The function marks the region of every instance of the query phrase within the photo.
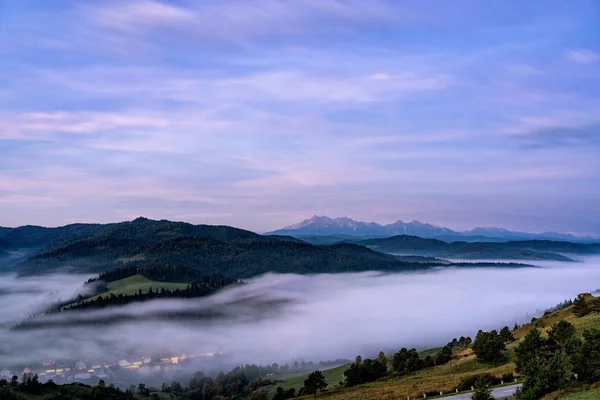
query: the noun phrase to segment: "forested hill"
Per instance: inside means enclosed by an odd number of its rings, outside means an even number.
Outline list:
[[[350,272],[370,270],[397,271],[421,269],[445,264],[440,263],[404,262],[393,256],[373,251],[361,246],[350,244],[326,246],[315,246],[292,238],[263,236],[247,231],[225,226],[195,225],[185,223],[139,218],[133,221],[103,226],[100,233],[70,240],[64,244],[48,247],[33,254],[16,266],[18,272],[25,275],[55,272],[67,268],[72,272],[100,272],[112,269],[124,263],[148,265],[178,265],[195,269],[205,275],[220,274],[235,278],[245,278],[268,272],[293,273]]]
[[[184,236],[197,236],[210,237],[225,241],[248,241],[260,236],[252,232],[227,226],[197,225],[181,222],[174,222],[165,220],[157,221],[139,217],[133,221],[105,224],[72,224],[60,227],[50,228],[29,225],[16,228],[0,228],[0,249],[3,243],[6,248],[47,248],[53,246],[60,246],[73,241],[85,238],[93,238],[101,236],[134,239],[154,240],[167,237]]]
[[[538,240],[500,242],[454,242],[450,243],[434,239],[428,239],[405,235],[400,235],[387,238],[361,240],[356,243],[381,252],[399,254],[406,254],[453,258],[458,259],[510,259],[533,260],[548,260],[567,261],[571,259],[559,253],[566,253],[576,255],[583,255],[600,254],[600,243],[576,243],[560,241]]]
[[[74,239],[95,235],[109,231],[119,224],[71,224],[65,226],[52,228],[28,225],[15,228],[0,228],[0,247],[3,242],[6,247],[15,249],[32,248],[41,248],[49,246],[62,244]]]

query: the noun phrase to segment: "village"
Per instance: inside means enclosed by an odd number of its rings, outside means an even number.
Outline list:
[[[133,382],[137,382],[141,377],[160,377],[168,382],[184,370],[185,366],[195,360],[211,358],[220,353],[203,353],[201,354],[182,355],[155,358],[143,357],[129,360],[124,359],[100,363],[87,363],[83,361],[69,362],[46,361],[35,367],[26,367],[22,370],[0,366],[0,379],[11,381],[16,376],[20,383],[36,376],[41,383],[45,383],[51,381],[57,384],[81,383],[94,384],[101,380],[119,387],[125,387]]]

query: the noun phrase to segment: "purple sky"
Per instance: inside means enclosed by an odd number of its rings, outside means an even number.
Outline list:
[[[188,1],[99,1],[91,2],[8,0],[0,5],[0,227],[26,224],[59,225],[78,221],[109,222],[144,216],[202,223],[227,224],[258,231],[272,230],[318,213],[379,222],[417,219],[458,230],[493,225],[516,230],[600,233],[600,5],[599,1],[517,0],[397,1],[322,0]]]

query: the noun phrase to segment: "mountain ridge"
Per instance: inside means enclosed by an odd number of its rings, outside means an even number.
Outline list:
[[[421,270],[436,267],[458,266],[483,267],[487,266],[522,267],[527,265],[518,263],[499,264],[492,262],[472,264],[456,263],[430,257],[399,256],[365,246],[361,243],[335,243],[328,245],[314,245],[292,237],[280,236],[267,236],[228,226],[200,225],[164,220],[159,221],[139,218],[132,221],[103,225],[80,225],[55,228],[27,228],[12,234],[13,246],[32,244],[42,244],[41,248],[31,249],[18,259],[11,258],[10,263],[0,263],[0,270],[26,275],[35,275],[58,272],[98,273],[124,265],[156,266],[167,265],[192,268],[203,274],[212,275],[217,274],[241,279],[248,278],[269,272],[284,273],[331,273],[373,271],[385,271],[392,272]]]
[[[327,236],[344,235],[370,237],[389,237],[403,234],[426,238],[449,237],[483,237],[505,239],[511,238],[528,239],[548,239],[573,241],[596,240],[592,237],[578,237],[570,233],[550,232],[535,233],[529,232],[511,231],[504,228],[492,227],[478,227],[465,231],[457,231],[438,225],[420,222],[416,220],[405,222],[400,219],[392,223],[383,225],[373,222],[364,222],[345,217],[332,218],[322,215],[315,215],[298,223],[286,226],[280,229],[264,233],[264,235],[287,235],[296,237],[309,236]]]

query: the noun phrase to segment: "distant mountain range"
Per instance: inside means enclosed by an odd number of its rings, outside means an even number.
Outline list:
[[[399,235],[408,235],[426,238],[436,238],[448,241],[488,241],[492,239],[504,241],[509,240],[542,239],[575,241],[590,240],[590,239],[577,237],[567,233],[550,232],[538,233],[516,232],[494,227],[479,227],[466,231],[459,232],[440,226],[417,221],[405,222],[399,220],[391,224],[383,225],[372,222],[357,221],[346,217],[330,218],[326,216],[315,216],[296,224],[272,232],[264,233],[268,235],[287,235],[301,238],[315,236],[334,236],[339,235],[376,238],[381,237],[389,237]]]
[[[31,226],[0,229],[0,271],[28,275],[61,272],[99,273],[122,265],[159,266],[164,265],[179,266],[192,269],[203,275],[219,274],[238,279],[248,278],[268,272],[289,273],[328,273],[376,270],[381,271],[407,271],[446,266],[501,266],[490,262],[465,265],[443,259],[500,260],[545,260],[572,261],[571,255],[600,254],[600,243],[540,240],[469,242],[462,240],[448,241],[414,236],[415,232],[427,237],[439,233],[451,237],[464,237],[450,230],[420,223],[397,223],[378,228],[376,224],[357,223],[349,219],[337,219],[330,225],[324,217],[318,217],[311,222],[292,227],[291,232],[306,231],[311,235],[300,239],[284,235],[263,235],[227,226],[199,225],[164,220],[158,221],[141,218],[131,221],[108,224],[75,224],[54,228]],[[343,231],[344,235],[323,236],[331,231],[336,232]],[[375,237],[374,232],[387,232],[388,237]],[[399,232],[410,232],[414,235],[393,235]]]

